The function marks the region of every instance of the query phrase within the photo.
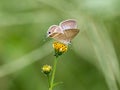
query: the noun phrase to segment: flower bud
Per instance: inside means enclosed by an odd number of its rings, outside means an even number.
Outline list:
[[[43,73],[47,75],[51,72],[52,68],[50,65],[43,65],[42,70]]]

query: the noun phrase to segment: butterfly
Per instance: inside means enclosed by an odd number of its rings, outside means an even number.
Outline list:
[[[65,44],[69,44],[74,37],[79,33],[79,29],[77,28],[77,24],[76,20],[72,19],[68,19],[68,20],[63,21],[58,25],[54,25],[50,26],[47,32],[47,37],[53,38],[54,39],[60,42]]]

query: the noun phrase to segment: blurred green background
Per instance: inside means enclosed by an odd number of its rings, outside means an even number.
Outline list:
[[[64,83],[54,88],[54,90],[120,90],[120,66],[119,68],[120,62],[120,0],[0,0],[0,90],[48,90],[48,86],[47,79],[41,71],[41,67],[45,64],[49,64],[52,65],[54,57],[54,51],[52,47],[52,43],[54,40],[46,38],[46,33],[49,27],[54,24],[58,24],[62,21],[68,19],[77,19],[79,30],[80,28],[80,33],[75,37],[70,46],[68,52],[61,56],[58,61],[56,74],[55,81],[60,81],[64,82]]]

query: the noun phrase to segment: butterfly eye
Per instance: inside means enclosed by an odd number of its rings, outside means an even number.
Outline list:
[[[48,34],[51,34],[51,32],[48,32]]]

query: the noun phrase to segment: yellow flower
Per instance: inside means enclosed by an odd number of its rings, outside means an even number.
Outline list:
[[[51,72],[52,68],[50,65],[45,65],[42,67],[42,71],[45,73],[43,74],[49,74]]]
[[[62,43],[58,42],[54,42],[53,45],[53,47],[55,51],[55,56],[57,57],[61,55],[65,52],[67,51],[68,47],[68,46]]]

